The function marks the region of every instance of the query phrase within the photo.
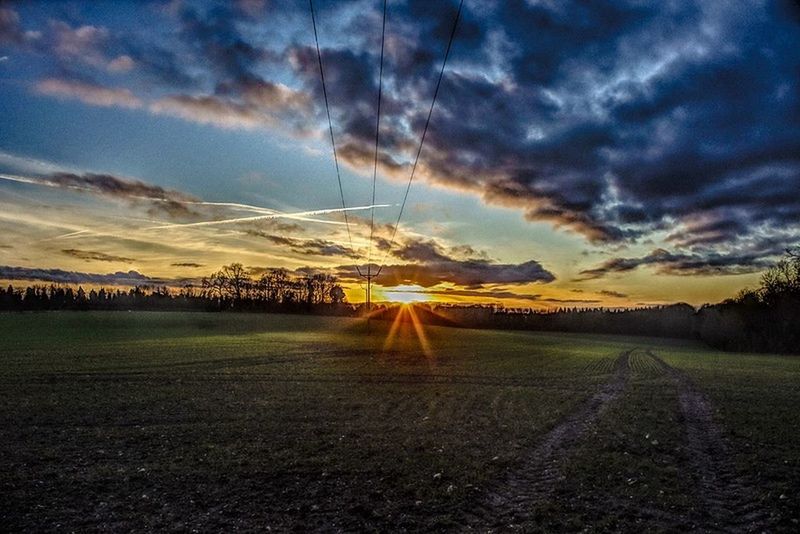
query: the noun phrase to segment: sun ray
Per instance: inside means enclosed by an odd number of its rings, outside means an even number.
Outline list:
[[[417,338],[425,356],[430,360],[432,360],[434,356],[431,346],[424,329],[424,326],[417,315],[413,305],[404,306],[410,317],[412,325],[415,331]]]
[[[383,350],[385,352],[391,349],[393,345],[398,332],[403,321],[403,316],[407,313],[406,306],[401,306],[396,315],[394,319],[387,335],[386,339],[384,343]]]
[[[418,345],[424,355],[429,362],[433,361],[435,357],[431,344],[425,331],[424,325],[417,314],[413,304],[402,304],[397,307],[397,312],[387,334],[383,347],[384,352],[391,350],[394,345],[402,338]]]

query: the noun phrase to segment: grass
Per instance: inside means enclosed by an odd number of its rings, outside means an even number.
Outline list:
[[[405,324],[394,344],[386,346],[387,325],[375,323],[368,337],[361,321],[338,318],[247,314],[159,313],[44,313],[0,315],[0,452],[2,456],[0,517],[7,530],[211,529],[382,530],[459,529],[484,499],[487,486],[520,463],[520,458],[611,375],[617,354],[638,347],[652,348],[672,366],[686,371],[714,402],[720,422],[736,444],[737,466],[763,471],[770,498],[764,499],[784,527],[794,525],[798,481],[798,359],[724,354],[687,343],[638,338],[427,328],[427,352]],[[532,504],[538,528],[573,528],[590,522],[601,529],[630,528],[691,508],[692,479],[681,472],[686,463],[675,385],[639,350],[630,355],[631,374],[622,400],[612,403],[577,447],[558,457],[564,477],[553,490],[558,499]]]

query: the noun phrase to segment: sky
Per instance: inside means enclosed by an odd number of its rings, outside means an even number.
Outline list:
[[[240,262],[255,274],[273,266],[299,273],[324,272],[338,275],[353,302],[364,298],[354,266],[383,265],[373,298],[493,303],[534,308],[647,305],[683,301],[696,305],[722,300],[758,283],[759,273],[800,241],[800,4],[789,0],[638,1],[465,0],[401,223],[392,237],[458,8],[456,0],[388,0],[383,75],[379,78],[383,3],[379,0],[314,0],[314,5],[346,211],[337,182],[309,4],[296,0],[174,1],[164,2],[0,2],[0,280],[118,285],[191,283],[229,263]],[[382,83],[380,139],[374,204],[372,190],[379,79]]]

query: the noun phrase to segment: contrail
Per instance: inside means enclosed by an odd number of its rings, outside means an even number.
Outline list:
[[[72,232],[51,238],[45,239],[46,240],[52,240],[68,238],[83,235],[88,233],[92,233],[92,231],[84,229],[85,230],[80,230]]]
[[[141,229],[144,230],[150,230],[189,227],[211,226],[214,225],[261,220],[266,220],[278,218],[294,218],[298,219],[309,216],[336,213],[350,211],[366,210],[376,208],[380,208],[391,207],[391,204],[376,204],[371,205],[343,208],[333,208],[307,211],[290,213],[276,212],[259,216],[238,218],[212,221],[207,221],[192,223],[178,223],[152,227]]]
[[[15,175],[5,174],[0,174],[0,179],[17,182],[44,186],[51,187],[58,187],[55,183],[42,180]]]
[[[278,212],[273,209],[245,204],[225,202],[194,201],[193,201],[183,201],[183,203],[192,205],[216,206],[257,212],[265,214],[273,214]]]
[[[76,238],[94,235],[100,235],[97,230],[93,230],[85,228],[73,231],[56,236],[37,240],[37,242]],[[117,217],[117,219],[123,219],[127,221],[147,222],[151,224],[156,223],[165,224],[165,221],[133,217]],[[111,234],[102,234],[106,236]]]
[[[312,212],[303,212],[299,214],[285,214],[273,209],[241,203],[223,202],[215,202],[199,200],[181,199],[174,199],[133,195],[129,195],[124,198],[157,202],[177,202],[187,205],[222,207],[250,211],[268,216],[290,218],[304,221],[336,225],[343,224],[339,222],[305,217],[305,214],[316,214],[333,213],[337,210],[319,210]],[[0,179],[21,183],[53,188],[71,189],[93,193],[102,193],[92,188],[56,183],[45,178],[31,177],[0,173]],[[370,209],[369,206],[364,208],[347,208],[350,209]],[[337,211],[343,211],[340,207]],[[257,220],[257,217],[249,220]]]
[[[268,208],[246,204],[229,202],[213,202],[200,200],[182,199],[175,199],[130,195],[125,198],[158,202],[178,202],[185,205],[214,206],[254,212],[260,215],[252,217],[245,217],[193,223],[173,223],[137,229],[142,231],[186,227],[196,227],[282,218],[333,225],[345,225],[341,222],[315,218],[312,216],[352,211],[391,207],[391,204],[379,204],[353,207],[324,209],[287,213]],[[103,193],[92,188],[57,183],[46,178],[21,176],[17,175],[0,173],[0,179],[16,182],[53,188],[62,188],[85,191],[92,193]],[[49,239],[72,239],[95,235],[110,235],[88,230],[83,230],[54,237]]]

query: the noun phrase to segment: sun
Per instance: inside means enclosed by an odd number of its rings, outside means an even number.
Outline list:
[[[394,302],[405,304],[417,302],[426,302],[432,300],[431,294],[426,293],[422,287],[417,285],[400,285],[392,288],[383,289],[383,292],[387,300]]]

